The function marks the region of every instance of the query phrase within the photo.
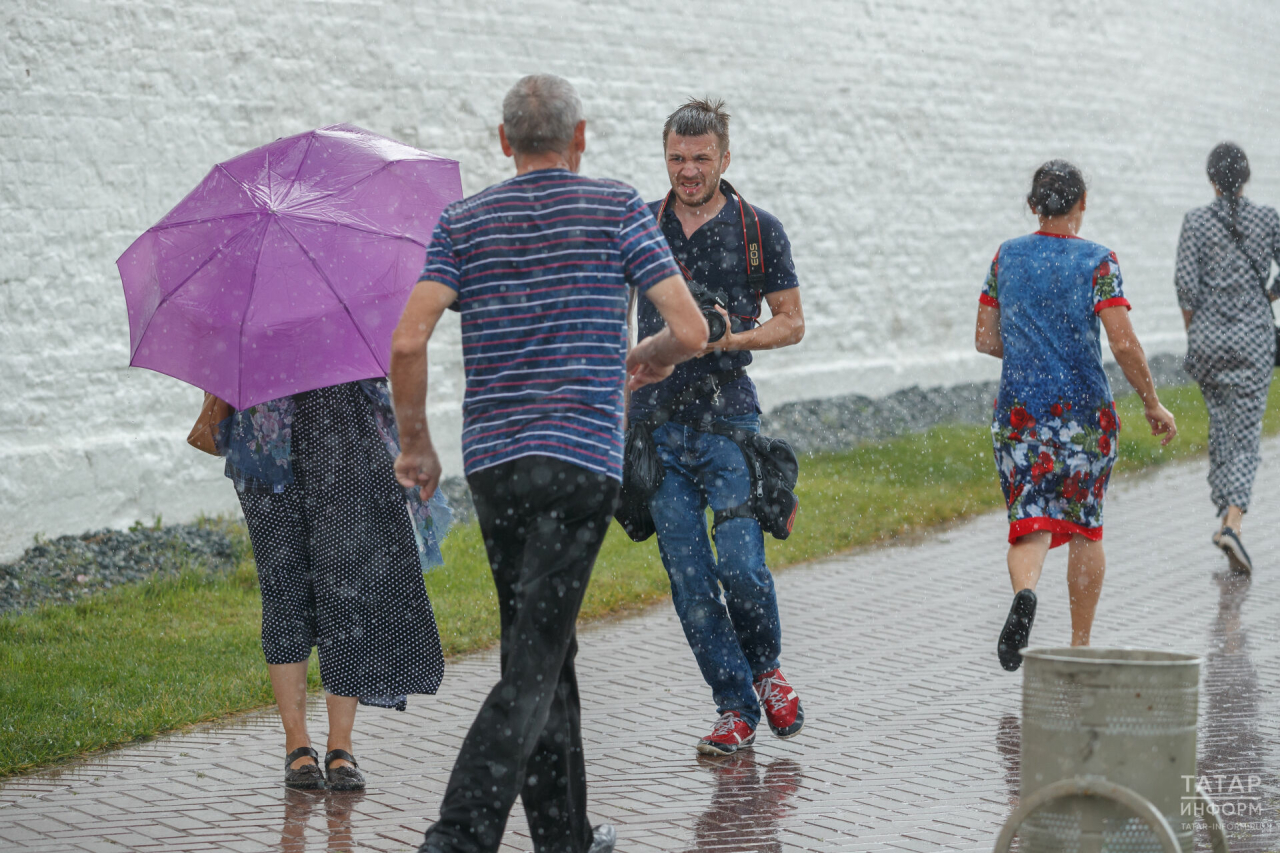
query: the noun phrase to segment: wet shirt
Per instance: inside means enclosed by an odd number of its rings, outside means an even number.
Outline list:
[[[466,381],[462,443],[465,470],[468,474],[524,456],[545,454],[621,480],[623,397],[627,343],[626,315],[630,286],[641,291],[680,272],[649,210],[634,189],[622,183],[583,177],[566,170],[538,170],[509,179],[447,208],[436,227],[420,279],[436,280],[458,291]]]
[[[1195,380],[1257,391],[1270,385],[1275,355],[1275,332],[1269,296],[1280,294],[1280,278],[1266,288],[1272,259],[1280,260],[1280,217],[1275,209],[1240,198],[1236,223],[1243,235],[1243,250],[1230,234],[1230,210],[1226,198],[1219,198],[1209,205],[1186,213],[1178,245],[1175,285],[1180,308],[1193,312],[1187,333],[1188,347],[1184,367]]]
[[[733,332],[742,332],[757,326],[764,296],[748,288],[743,219],[736,196],[722,183],[727,200],[718,214],[687,238],[673,208],[675,202],[668,204],[660,225],[673,253],[690,276],[711,290],[719,290],[728,297]],[[632,393],[632,417],[643,418],[658,408],[668,408],[689,386],[706,381],[708,375],[745,368],[753,362],[750,351],[714,353],[677,365],[672,375],[665,380]],[[705,425],[712,416],[726,417],[761,412],[754,383],[745,375],[722,386],[717,399],[702,393],[670,415],[674,421],[691,426]],[[764,295],[798,287],[789,241],[780,222],[768,212],[753,206],[759,219],[766,285]],[[656,308],[646,300],[638,301],[638,335],[640,339],[659,333],[665,324]],[[648,205],[656,217],[663,206],[661,199]]]
[[[1099,312],[1111,306],[1130,306],[1123,293],[1122,278],[1115,254],[1105,247],[1087,240],[1038,232],[1003,243],[994,258],[979,301],[999,308],[1004,360],[995,421],[1020,429],[1027,423],[1074,422],[1095,429],[1109,421],[1113,396],[1102,363]]]

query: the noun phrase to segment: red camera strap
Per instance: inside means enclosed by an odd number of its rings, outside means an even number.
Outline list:
[[[767,281],[763,257],[762,232],[758,216],[754,208],[741,197],[728,181],[721,179],[721,188],[738,203],[742,225],[747,269],[747,281],[749,288],[759,296],[763,294]],[[676,195],[672,189],[662,202],[657,218],[660,225],[668,207]],[[693,278],[686,266],[677,257],[677,262],[687,278]]]

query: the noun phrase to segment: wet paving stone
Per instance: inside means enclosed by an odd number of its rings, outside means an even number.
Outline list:
[[[783,743],[762,730],[755,748],[721,761],[699,758],[692,747],[714,720],[714,709],[669,604],[582,631],[579,668],[593,820],[617,824],[620,851],[988,851],[1018,799],[1021,677],[1001,671],[993,647],[1011,596],[1004,567],[1005,524],[997,512],[906,543],[831,558],[780,573],[777,582],[784,627],[783,668],[804,699],[807,725],[801,736]],[[273,713],[258,713],[14,780],[0,787],[0,849],[8,851],[413,851],[435,812],[461,739],[497,673],[497,654],[490,651],[452,661],[438,697],[416,697],[407,713],[360,709],[355,747],[371,786],[365,793],[298,793],[281,787],[282,734]],[[1270,440],[1244,537],[1258,565],[1251,581],[1233,576],[1208,540],[1213,524],[1203,463],[1181,465],[1115,483],[1107,507],[1108,576],[1094,632],[1095,645],[1170,649],[1203,655],[1199,728],[1199,774],[1227,781],[1218,799],[1243,814],[1226,816],[1233,852],[1280,850],[1280,524],[1280,440]],[[1064,548],[1051,553],[1041,584],[1033,645],[1069,643]],[[503,851],[532,850],[519,805],[511,816]],[[312,705],[313,734],[324,737],[323,706]],[[1246,793],[1228,790],[1237,776],[1252,786]]]

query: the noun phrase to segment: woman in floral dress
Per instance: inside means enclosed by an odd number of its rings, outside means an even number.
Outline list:
[[[263,602],[262,645],[285,733],[285,785],[296,788],[360,789],[366,785],[352,754],[351,739],[357,704],[404,709],[408,694],[435,693],[443,675],[443,655],[422,572],[441,563],[439,544],[450,524],[449,506],[440,492],[424,503],[417,489],[405,490],[394,479],[393,462],[399,451],[397,429],[385,378],[334,385],[273,400],[233,414],[220,428],[219,448],[227,458],[226,471],[237,489],[253,547]],[[306,727],[307,667],[313,646],[317,650],[329,721],[327,753],[322,771]]]
[[[1010,517],[1008,567],[1015,596],[996,651],[1004,669],[1019,669],[1035,613],[1035,589],[1048,549],[1069,543],[1068,576],[1073,645],[1087,645],[1105,571],[1102,509],[1107,483],[1117,455],[1120,424],[1102,362],[1099,328],[1105,328],[1112,353],[1144,403],[1144,413],[1153,434],[1165,434],[1165,445],[1177,434],[1173,416],[1160,404],[1144,354],[1131,325],[1116,255],[1105,247],[1077,237],[1086,205],[1085,183],[1078,168],[1056,159],[1037,169],[1027,201],[1039,218],[1039,231],[1005,242],[996,254],[980,297],[976,335],[977,350],[1004,360],[992,428],[995,458]]]

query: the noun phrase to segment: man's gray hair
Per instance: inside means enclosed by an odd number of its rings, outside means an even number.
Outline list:
[[[576,126],[582,119],[582,104],[574,87],[566,79],[550,74],[537,74],[523,77],[507,93],[503,102],[503,122],[507,140],[515,151],[522,154],[567,151],[572,142]]]

